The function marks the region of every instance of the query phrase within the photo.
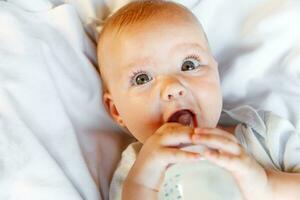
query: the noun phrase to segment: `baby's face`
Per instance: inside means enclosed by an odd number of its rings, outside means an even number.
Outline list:
[[[197,22],[175,19],[163,19],[159,20],[153,20],[147,23],[133,25],[125,30],[119,36],[105,36],[103,47],[99,52],[103,69],[101,70],[110,91],[104,94],[104,98],[114,119],[120,124],[125,127],[141,142],[143,142],[156,131],[159,127],[168,122],[178,122],[185,125],[201,127],[215,127],[220,117],[222,101],[217,64],[212,55],[209,49],[201,26]]]

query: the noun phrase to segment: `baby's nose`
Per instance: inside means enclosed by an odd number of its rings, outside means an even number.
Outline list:
[[[176,82],[177,83],[173,83],[169,84],[164,88],[162,96],[165,101],[169,101],[177,99],[185,96],[186,94],[186,90],[180,83]]]

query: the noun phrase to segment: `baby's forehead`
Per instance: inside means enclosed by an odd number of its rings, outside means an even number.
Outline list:
[[[138,49],[138,51],[143,50],[151,45],[152,46],[162,46],[169,42],[173,46],[178,43],[191,43],[196,40],[206,51],[209,48],[205,34],[200,24],[192,22],[190,23],[181,19],[177,21],[169,19],[167,20],[163,18],[160,20],[156,20],[159,18],[139,24],[132,24],[123,29],[117,33],[112,31],[107,31],[102,37],[101,43],[98,47],[98,53],[106,52],[110,49],[115,49],[110,52],[116,55],[117,54],[116,50],[119,50],[125,47],[130,47],[131,50]],[[180,35],[181,32],[187,34],[181,34],[183,40],[176,40],[176,36]],[[180,20],[185,23],[186,24],[181,23]],[[153,41],[153,43],[149,43],[149,41]]]
[[[128,50],[132,51],[137,55],[145,51],[152,54],[156,52],[150,51],[158,46],[161,51],[165,48],[162,47],[171,47],[168,50],[176,48],[177,49],[183,49],[181,47],[192,46],[189,44],[196,43],[200,46],[205,50],[209,49],[206,39],[205,34],[200,24],[193,23],[186,23],[188,22],[181,19],[177,21],[168,19],[169,20],[163,19],[159,20],[155,19],[141,24],[132,24],[128,26],[121,31],[117,33],[112,32],[108,32],[102,36],[101,44],[98,53],[102,53],[106,52],[106,55],[120,56],[124,57],[128,54]]]
[[[173,48],[180,49],[178,46],[188,46],[182,44],[189,44],[196,43],[207,51],[207,45],[205,35],[202,28],[199,24],[193,22],[188,22],[185,20],[179,20],[175,18],[171,19],[162,18],[162,20],[152,19],[140,24],[132,24],[121,31],[117,33],[109,32],[102,37],[102,48],[99,48],[98,55],[100,61],[105,61],[107,67],[107,60],[111,64],[121,56],[123,61],[133,58],[139,58],[139,55],[145,55],[142,53],[148,53],[155,57],[155,53],[160,51],[154,51],[158,48],[160,49],[167,47],[165,53]],[[178,37],[182,31],[182,37],[178,38]],[[189,23],[186,25],[182,25],[182,23]],[[124,64],[128,62],[121,62]]]
[[[129,38],[138,40],[139,36],[143,37],[146,35],[152,36],[151,33],[155,30],[159,30],[160,28],[164,29],[166,27],[172,27],[176,32],[176,24],[187,24],[186,29],[197,29],[197,33],[203,36],[206,44],[206,36],[199,21],[192,16],[189,15],[189,13],[185,14],[184,13],[189,11],[183,10],[181,15],[172,13],[172,10],[168,10],[167,12],[161,13],[156,13],[158,14],[152,17],[131,23],[121,25],[119,24],[112,25],[107,26],[101,35],[98,44],[98,54],[101,53],[100,49],[107,49],[111,46],[129,41]],[[164,34],[163,32],[160,33]]]

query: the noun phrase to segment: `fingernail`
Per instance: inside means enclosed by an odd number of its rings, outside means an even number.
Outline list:
[[[196,153],[192,156],[194,156],[195,159],[196,157],[196,159],[201,157],[202,156],[198,153]]]
[[[194,133],[199,134],[197,133],[201,133],[201,130],[203,129],[199,128],[195,128],[194,131]]]
[[[194,134],[192,137],[193,140],[198,140],[202,137],[198,134]]]

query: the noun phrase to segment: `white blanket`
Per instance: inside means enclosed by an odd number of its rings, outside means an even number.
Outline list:
[[[101,104],[101,95],[99,78],[94,68],[96,64],[95,47],[97,32],[102,27],[95,27],[111,12],[128,1],[124,0],[69,0],[67,4],[62,0],[10,0],[6,1],[0,0],[0,199],[44,200],[49,199],[58,199],[69,200],[84,199],[93,200],[107,198],[107,190],[102,173],[94,159],[98,143],[94,143],[90,136],[94,132],[119,131],[108,118]],[[219,62],[224,98],[224,107],[228,109],[243,104],[249,104],[256,108],[267,109],[287,118],[300,130],[300,58],[300,30],[298,24],[300,20],[300,3],[296,0],[245,0],[239,1],[181,0],[181,2],[190,7],[203,24],[209,38],[213,52]]]
[[[79,18],[74,7],[67,4],[37,12],[29,12],[11,3],[0,1],[0,153],[0,200],[44,200],[48,199],[75,200],[87,199],[92,200],[100,199],[97,171],[93,175],[92,171],[99,168],[96,164],[96,159],[87,163],[94,153],[95,146],[89,136],[100,130],[112,129],[113,125],[102,111],[98,76],[92,64],[95,63],[95,44],[90,41],[83,29]]]

